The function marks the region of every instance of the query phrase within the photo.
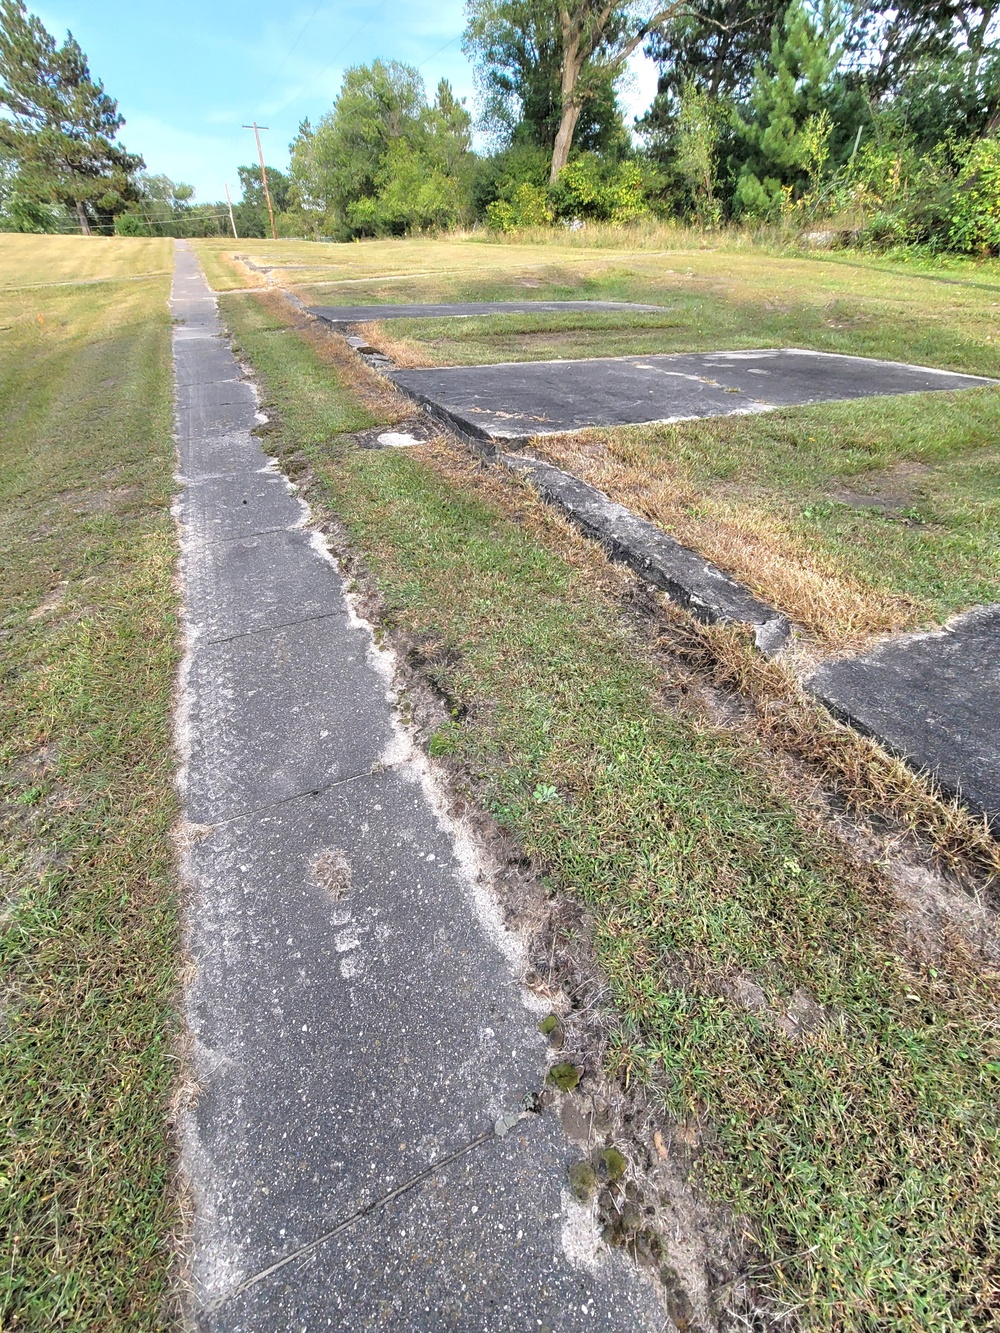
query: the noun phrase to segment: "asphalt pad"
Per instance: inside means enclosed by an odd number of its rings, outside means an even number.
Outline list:
[[[464,318],[497,314],[521,314],[607,311],[661,313],[662,307],[641,304],[598,301],[527,301],[508,302],[422,303],[391,305],[323,306],[309,307],[310,312],[335,327],[346,327],[371,321],[423,318]]]
[[[410,396],[428,406],[461,431],[476,438],[508,442],[591,427],[643,424],[763,412],[783,407],[875,396],[964,389],[995,384],[994,380],[893,362],[795,349],[774,349],[736,352],[659,355],[392,371],[391,378]]]

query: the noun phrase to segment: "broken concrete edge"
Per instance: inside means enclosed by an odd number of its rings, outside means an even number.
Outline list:
[[[832,716],[861,735],[876,742],[882,749],[901,761],[919,777],[926,779],[935,791],[946,801],[953,801],[983,820],[992,837],[1000,840],[1000,813],[987,807],[979,794],[939,771],[931,768],[917,756],[896,744],[886,734],[886,729],[874,726],[863,718],[860,713],[824,692],[817,684],[814,676],[804,682],[803,688],[828,710]]]
[[[865,715],[865,698],[860,694],[853,704],[836,685],[836,668],[857,663],[877,664],[882,657],[923,641],[944,639],[978,622],[994,618],[1000,611],[1000,603],[987,603],[955,614],[943,624],[909,633],[888,635],[861,654],[825,659],[803,682],[803,689],[820,703],[837,719],[875,742],[921,777],[925,778],[944,799],[956,802],[983,820],[986,828],[994,839],[1000,840],[1000,812],[995,799],[973,782],[962,781],[941,763],[931,764],[915,748],[889,736],[890,728]]]
[[[613,558],[662,590],[666,595],[704,623],[742,623],[752,627],[756,648],[771,657],[787,645],[792,629],[786,616],[754,597],[742,584],[694,551],[590,485],[548,463],[523,455],[500,454],[496,461],[531,484],[544,499],[560,508],[586,535],[598,541]]]

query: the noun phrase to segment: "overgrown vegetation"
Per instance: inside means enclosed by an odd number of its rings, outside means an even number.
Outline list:
[[[543,0],[471,0],[464,43],[479,84],[479,126],[491,148],[484,158],[468,151],[468,115],[448,96],[429,108],[416,69],[382,62],[348,71],[335,106],[315,132],[307,122],[293,146],[290,201],[284,235],[388,235],[481,224],[504,234],[549,225],[631,224],[644,217],[693,221],[702,227],[771,225],[814,245],[907,246],[977,255],[1000,252],[1000,140],[1000,63],[996,5],[883,5],[842,0],[759,0],[736,7],[727,0],[653,6]],[[661,63],[660,91],[633,140],[617,99],[627,56],[641,44]],[[453,151],[427,151],[426,125],[450,116]]]
[[[472,114],[444,80],[429,103],[418,68],[380,59],[348,69],[332,108],[299,126],[288,171],[269,168],[276,231],[283,237],[347,239],[484,227],[505,235],[536,227],[632,226],[644,219],[681,221],[711,232],[724,225],[774,228],[811,246],[905,247],[978,256],[1000,254],[1000,9],[995,0],[911,0],[891,6],[879,0],[671,0],[664,5],[628,0],[468,0],[464,48],[475,72],[481,152],[471,150]],[[111,143],[122,121],[71,38],[60,48],[19,0],[5,0],[0,11],[0,97],[15,130],[0,130],[0,227],[16,230],[59,230],[67,225],[66,203],[76,207],[80,226],[114,224],[122,235],[222,236],[232,225],[225,202],[194,204],[190,188],[157,175],[139,176],[140,162]],[[628,126],[620,102],[628,57],[641,48],[660,65],[659,91],[645,115]],[[243,195],[234,210],[238,235],[250,239],[271,234],[259,166],[238,168]]]
[[[178,965],[174,868],[169,836],[176,809],[172,785],[171,694],[177,659],[173,529],[168,510],[174,461],[168,295],[169,243],[24,236],[7,238],[0,261],[0,403],[4,424],[0,471],[3,608],[0,743],[0,954],[2,965],[0,1208],[0,1325],[6,1330],[153,1330],[166,1326],[175,1222],[167,1105],[177,1068],[172,1000]]]
[[[544,869],[551,890],[586,902],[617,1013],[612,1061],[619,1078],[645,1080],[684,1143],[697,1144],[695,1178],[715,1197],[728,1201],[752,1230],[759,1283],[806,1326],[821,1329],[988,1329],[1000,1298],[994,1203],[1000,1182],[996,1111],[1000,1061],[995,1039],[996,980],[957,918],[940,917],[928,931],[905,909],[883,871],[855,860],[817,812],[812,781],[774,763],[775,732],[757,731],[752,720],[732,734],[683,701],[693,684],[676,658],[659,656],[621,607],[628,581],[527,490],[441,443],[405,451],[357,450],[343,431],[390,416],[373,398],[361,423],[352,386],[363,372],[317,330],[281,331],[298,318],[274,297],[229,296],[222,301],[240,347],[262,378],[277,453],[305,451],[315,471],[319,495],[341,518],[380,587],[387,623],[421,647],[421,660],[450,703],[451,715],[431,745]]]

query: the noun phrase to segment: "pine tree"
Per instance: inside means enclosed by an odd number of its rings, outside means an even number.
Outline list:
[[[825,145],[818,143],[818,137],[829,137],[830,123],[828,108],[832,80],[843,51],[844,13],[834,0],[826,0],[818,9],[801,0],[793,0],[781,24],[775,24],[769,70],[758,66],[750,96],[750,118],[738,128],[750,152],[738,179],[735,198],[743,213],[765,215],[774,211],[784,196],[814,173],[818,156],[825,154]]]
[[[59,203],[75,209],[83,233],[91,234],[89,211],[115,214],[138,197],[133,178],[144,165],[142,159],[113,142],[124,121],[115,102],[91,76],[86,57],[70,32],[61,47],[36,16],[28,14],[22,0],[0,0],[0,107],[8,113],[0,117],[0,153],[17,163],[19,194],[40,202]]]

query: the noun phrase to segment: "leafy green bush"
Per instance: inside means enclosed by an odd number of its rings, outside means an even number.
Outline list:
[[[127,237],[144,237],[151,235],[151,228],[140,214],[129,212],[119,214],[115,221],[115,231],[117,235]]]
[[[560,174],[551,192],[557,216],[564,218],[577,217],[615,223],[625,223],[636,219],[648,212],[643,166],[633,159],[617,162],[604,159],[593,153],[584,153],[571,160]]]
[[[551,225],[556,217],[547,190],[524,180],[510,191],[509,197],[496,199],[486,207],[486,220],[491,229],[507,233],[527,227]]]
[[[974,141],[960,168],[952,201],[948,239],[953,249],[970,254],[1000,254],[1000,140],[992,138]]]

